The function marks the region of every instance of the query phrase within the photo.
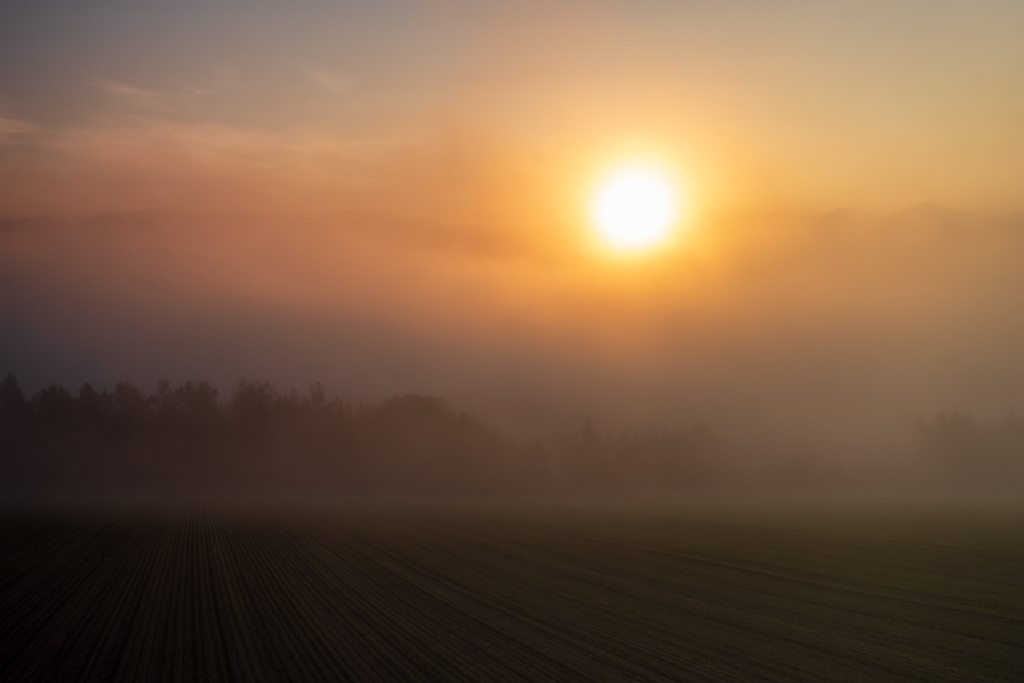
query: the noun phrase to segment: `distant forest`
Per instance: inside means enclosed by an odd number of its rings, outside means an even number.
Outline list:
[[[397,395],[374,405],[355,405],[327,396],[322,384],[312,384],[307,393],[281,392],[268,382],[240,380],[226,400],[208,382],[188,382],[176,387],[162,380],[151,395],[124,381],[107,392],[85,383],[75,394],[55,384],[27,399],[12,373],[0,381],[0,493],[9,496],[139,494],[302,493],[329,495],[372,493],[417,494],[464,494],[572,491],[685,490],[757,485],[818,487],[890,484],[993,489],[1020,488],[1024,480],[1024,421],[1012,415],[994,424],[979,423],[966,413],[939,413],[916,424],[916,449],[899,462],[859,472],[835,471],[807,453],[758,462],[754,455],[738,460],[708,426],[699,424],[677,431],[600,435],[588,417],[565,443],[521,443],[433,396]]]
[[[414,493],[421,494],[526,492],[559,489],[683,488],[708,485],[716,478],[717,441],[707,428],[698,426],[678,433],[626,434],[600,440],[587,419],[575,444],[557,451],[540,443],[518,444],[466,412],[455,411],[441,398],[415,395],[394,396],[376,405],[353,405],[326,395],[323,385],[313,384],[306,394],[280,392],[268,382],[241,380],[224,402],[217,388],[206,382],[188,382],[176,387],[163,380],[149,396],[130,383],[118,383],[112,391],[99,391],[87,383],[75,394],[55,384],[27,399],[11,373],[0,384],[0,489],[8,493],[115,493],[124,491],[173,493],[204,492]]]

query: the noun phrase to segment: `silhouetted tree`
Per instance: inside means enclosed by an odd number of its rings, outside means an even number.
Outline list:
[[[31,415],[31,407],[24,395],[13,373],[8,372],[0,383],[0,428],[10,432],[19,431],[25,428]]]
[[[81,490],[123,487],[177,491],[208,487],[257,488],[273,490],[448,492],[467,491],[509,491],[555,484],[579,487],[632,487],[696,482],[703,443],[697,431],[660,435],[633,434],[599,438],[590,417],[585,420],[572,467],[558,483],[552,479],[551,454],[540,443],[521,449],[468,413],[456,410],[439,397],[419,395],[393,396],[376,405],[351,407],[337,398],[329,399],[323,384],[312,384],[304,396],[293,390],[283,394],[267,381],[240,380],[226,404],[221,404],[218,390],[206,381],[187,382],[177,387],[162,379],[149,396],[132,384],[119,382],[110,393],[84,383],[75,396],[53,384],[26,400],[12,373],[0,383],[0,488]]]
[[[124,382],[118,382],[110,397],[113,405],[115,430],[122,436],[136,432],[141,428],[149,412],[150,403],[142,392],[132,384]]]
[[[80,389],[75,405],[75,418],[79,426],[95,431],[105,429],[113,415],[114,407],[113,401],[107,392],[99,392],[89,383],[85,383]]]
[[[65,388],[57,385],[51,385],[36,394],[32,400],[33,410],[41,428],[46,432],[53,434],[62,434],[70,430],[74,420],[76,409],[75,400]]]
[[[230,410],[235,419],[251,427],[264,427],[271,421],[274,415],[278,397],[277,390],[267,381],[250,382],[243,378],[236,386],[230,405]]]

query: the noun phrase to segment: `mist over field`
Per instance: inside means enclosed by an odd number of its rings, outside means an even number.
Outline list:
[[[164,2],[9,0],[0,3],[0,681],[839,681],[1010,681],[1024,672],[1024,68],[1024,4],[1018,0],[688,1],[671,0],[237,0]]]
[[[937,458],[951,481],[973,467],[1012,489],[1019,481],[1022,386],[1019,258],[1024,221],[1019,184],[1024,167],[1021,7],[1005,1],[846,5],[797,2],[774,8],[743,0],[726,9],[666,2],[488,3],[407,0],[394,4],[302,2],[300,10],[272,6],[128,6],[107,0],[87,10],[59,0],[43,7],[17,1],[0,18],[0,373],[11,373],[36,420],[39,392],[60,385],[75,399],[86,382],[106,402],[126,382],[146,398],[204,381],[217,390],[216,410],[230,414],[239,381],[266,382],[297,407],[315,382],[346,406],[378,406],[401,396],[435,397],[501,435],[513,452],[544,452],[558,470],[591,431],[596,443],[667,439],[701,430],[714,435],[721,463],[755,481],[791,470],[807,481],[902,482],[923,478]],[[637,163],[655,169],[676,208],[661,242],[634,253],[614,246],[593,213],[601,183]],[[627,237],[651,203],[642,201],[625,212]]]
[[[1024,282],[1015,256],[1024,245],[1024,217],[956,212],[928,204],[884,216],[841,210],[822,215],[719,215],[697,222],[665,253],[637,260],[602,258],[573,243],[541,242],[510,232],[357,212],[288,219],[154,211],[5,221],[0,228],[0,310],[5,321],[0,342],[26,400],[54,383],[76,396],[83,382],[104,393],[127,381],[148,396],[164,378],[172,389],[202,380],[216,390],[217,409],[231,415],[241,377],[263,383],[296,406],[309,401],[307,387],[320,383],[324,395],[354,409],[405,395],[434,397],[477,420],[508,446],[502,456],[510,491],[580,486],[570,472],[585,439],[594,438],[622,470],[643,469],[640,442],[670,441],[703,429],[716,446],[702,454],[730,476],[676,476],[674,487],[718,485],[881,488],[948,485],[1018,490],[1024,470],[1021,412],[1024,329],[1018,319]],[[474,489],[453,471],[451,490]],[[337,490],[351,492],[360,480],[340,478]],[[626,488],[657,485],[645,474]],[[235,454],[229,468],[245,469],[244,456]],[[291,472],[296,481],[315,477],[314,472]],[[168,401],[155,393],[151,410]]]

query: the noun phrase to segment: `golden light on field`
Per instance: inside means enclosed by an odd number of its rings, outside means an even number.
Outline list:
[[[632,165],[618,168],[600,183],[594,196],[592,207],[592,218],[601,237],[613,248],[626,251],[633,251],[652,247],[666,241],[677,218],[679,209],[679,192],[666,173],[652,166]]]

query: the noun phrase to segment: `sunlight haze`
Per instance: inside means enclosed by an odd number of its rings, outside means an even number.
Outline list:
[[[616,169],[597,187],[592,207],[593,219],[603,238],[614,248],[626,251],[638,250],[655,246],[667,239],[670,230],[678,217],[678,188],[673,187],[667,176],[657,169],[635,164]]]
[[[1024,681],[1024,0],[0,0],[0,681],[759,681]]]
[[[699,181],[691,191],[708,210],[775,210],[823,212],[842,207],[889,212],[930,200],[964,210],[1019,211],[1018,179],[1024,171],[1024,143],[1018,124],[1024,115],[1022,5],[1010,2],[790,3],[769,6],[752,2],[697,5],[663,1],[574,3],[477,3],[404,0],[392,3],[222,3],[202,10],[186,4],[6,3],[0,33],[0,215],[82,214],[153,208],[198,211],[300,213],[372,208],[454,222],[570,231],[566,195],[609,150],[641,141],[679,158]]]
[[[1019,275],[1024,166],[1024,5],[1013,2],[760,3],[427,1],[175,4],[14,0],[0,8],[0,358],[30,391],[61,383],[210,379],[224,388],[245,376],[301,389],[317,381],[354,400],[407,392],[442,395],[519,434],[547,436],[592,416],[597,424],[658,428],[704,421],[768,459],[775,451],[881,458],[912,440],[914,420],[940,410],[963,410],[990,419],[1023,407]]]

